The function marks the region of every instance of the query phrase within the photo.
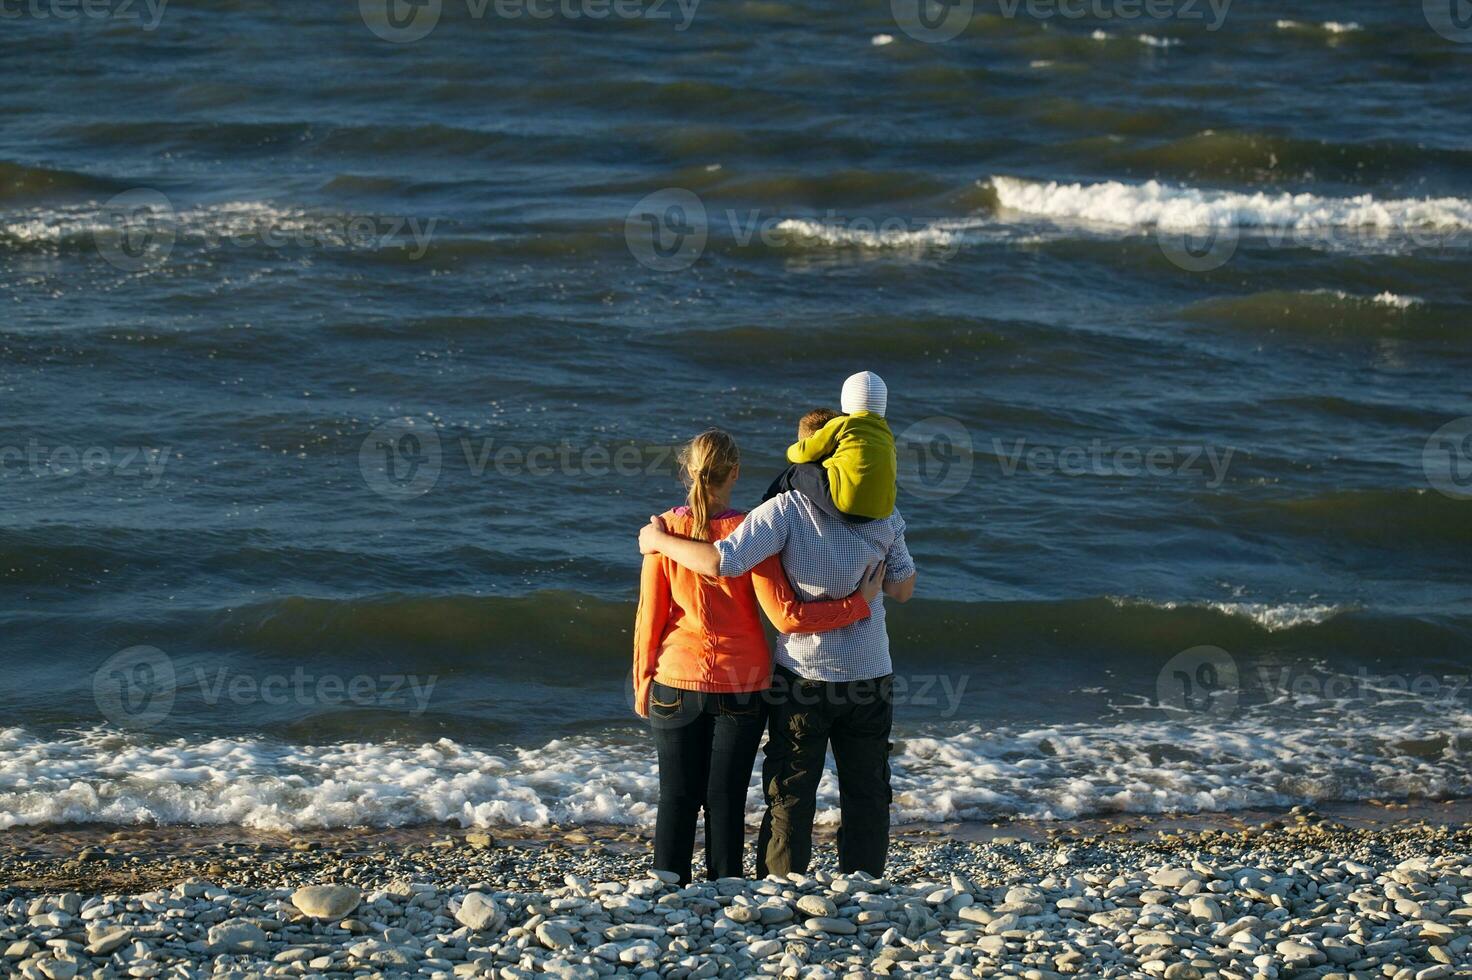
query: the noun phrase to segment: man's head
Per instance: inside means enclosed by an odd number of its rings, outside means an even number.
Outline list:
[[[838,417],[840,413],[828,408],[818,408],[807,412],[798,422],[798,439],[805,439],[817,432],[832,419]]]
[[[841,408],[844,414],[851,415],[860,412],[867,412],[882,417],[886,415],[887,403],[887,387],[882,379],[872,371],[863,371],[852,375],[844,382],[841,394]]]

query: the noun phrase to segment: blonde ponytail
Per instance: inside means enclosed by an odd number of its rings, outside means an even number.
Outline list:
[[[700,540],[709,540],[709,522],[714,501],[713,487],[723,486],[739,463],[739,450],[733,437],[721,429],[708,429],[695,437],[680,451],[679,460],[683,468],[682,478],[688,488],[687,502],[693,517],[692,536]]]

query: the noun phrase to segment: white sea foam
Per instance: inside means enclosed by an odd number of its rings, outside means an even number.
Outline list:
[[[237,824],[260,829],[449,822],[467,826],[615,823],[651,826],[657,801],[657,776],[648,737],[634,730],[566,738],[525,749],[483,750],[444,739],[428,744],[351,743],[319,746],[288,745],[259,738],[149,741],[145,737],[98,731],[49,739],[15,728],[0,732],[0,827],[60,822]],[[936,728],[899,736],[893,762],[896,821],[913,822],[1020,817],[1048,819],[1112,812],[1210,811],[1308,801],[1472,792],[1472,719],[1463,703],[1402,701],[1377,714],[1285,691],[1283,697],[1228,720],[1209,717],[1018,728]],[[836,823],[837,785],[830,768],[819,787],[820,822]],[[754,775],[748,817],[758,816],[761,796]]]
[[[967,230],[980,226],[976,221],[942,221],[928,224],[896,220],[873,222],[856,221],[843,223],[813,221],[809,219],[784,219],[774,227],[778,235],[796,239],[809,239],[829,245],[856,246],[865,248],[944,247],[952,246],[959,242]]]
[[[108,240],[126,233],[147,233],[149,242],[186,242],[202,246],[241,245],[341,247],[381,246],[431,234],[434,224],[365,214],[336,214],[258,201],[233,201],[179,208],[155,203],[129,208],[95,204],[34,208],[0,214],[0,239],[45,246]]]
[[[1384,291],[1371,298],[1371,302],[1399,309],[1405,309],[1421,304],[1422,300],[1418,297],[1398,295],[1388,291]]]
[[[1001,208],[1008,211],[1059,220],[1127,227],[1156,227],[1175,230],[1234,227],[1291,229],[1307,232],[1335,228],[1359,228],[1388,232],[1424,229],[1461,231],[1472,227],[1472,200],[1454,197],[1381,199],[1367,193],[1350,197],[1330,197],[1307,193],[1246,193],[1166,184],[1155,181],[1138,184],[1109,181],[1089,184],[1035,181],[995,175],[990,180]]]
[[[1173,47],[1178,46],[1182,43],[1180,39],[1172,38],[1163,38],[1147,34],[1134,35],[1135,40],[1147,46],[1161,48]],[[1105,41],[1115,39],[1115,35],[1101,29],[1095,29],[1090,36],[1094,41]]]
[[[1331,604],[1309,603],[1269,603],[1242,601],[1217,601],[1187,602],[1171,600],[1153,600],[1131,597],[1110,597],[1111,602],[1119,606],[1142,606],[1165,610],[1192,609],[1208,609],[1227,615],[1248,619],[1270,632],[1294,628],[1298,626],[1319,624],[1345,612],[1351,611],[1352,607]]]
[[[1348,304],[1361,305],[1377,305],[1399,310],[1405,310],[1424,303],[1418,296],[1404,296],[1388,291],[1371,296],[1358,295],[1335,289],[1317,289],[1309,291],[1306,295],[1329,296]]]
[[[892,43],[894,40],[893,36],[888,34],[877,34],[871,37],[871,46],[886,46]]]
[[[118,230],[126,224],[138,225],[151,221],[180,235],[215,235],[226,239],[269,227],[289,232],[306,229],[313,218],[303,209],[284,208],[258,201],[237,201],[177,210],[155,207],[142,209],[123,215],[92,205],[26,209],[0,218],[0,233],[21,241],[51,243]]]
[[[1279,631],[1305,625],[1314,625],[1325,622],[1345,611],[1344,607],[1322,604],[1282,604],[1239,602],[1213,602],[1206,605],[1225,614],[1249,619],[1270,631]]]
[[[1356,22],[1346,22],[1328,21],[1315,25],[1289,19],[1278,19],[1275,26],[1281,30],[1318,30],[1331,34],[1340,34],[1357,32],[1363,30],[1362,25]]]
[[[844,221],[820,221],[808,218],[786,218],[760,233],[763,241],[772,247],[782,248],[793,247],[854,248],[868,250],[907,250],[950,255],[964,245],[985,244],[1032,244],[1046,239],[1034,230],[983,218],[948,218],[924,220],[891,218],[872,221],[860,218]]]

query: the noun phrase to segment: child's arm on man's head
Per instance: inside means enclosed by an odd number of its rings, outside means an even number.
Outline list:
[[[787,459],[789,463],[814,463],[832,454],[837,445],[838,435],[847,417],[839,416],[831,420],[815,433],[791,445],[787,451]]]

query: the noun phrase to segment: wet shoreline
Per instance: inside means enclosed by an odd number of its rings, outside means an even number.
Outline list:
[[[647,829],[605,824],[539,827],[465,828],[444,823],[390,828],[330,828],[271,831],[232,826],[68,824],[0,829],[0,895],[64,887],[90,893],[129,887],[162,887],[195,875],[219,881],[260,884],[275,876],[278,884],[303,882],[334,864],[356,865],[370,881],[376,861],[403,861],[434,875],[483,873],[516,876],[519,867],[570,866],[592,852],[634,875],[647,869],[652,837]],[[1258,809],[1216,813],[1156,815],[1121,814],[1062,821],[1011,821],[904,825],[894,829],[891,866],[902,865],[910,855],[948,846],[1013,849],[1025,854],[1072,846],[1173,847],[1183,842],[1250,841],[1278,834],[1289,840],[1308,831],[1349,841],[1472,826],[1472,798],[1440,801],[1373,801],[1338,803],[1318,808]],[[820,866],[833,860],[833,827],[818,827],[815,860]]]

